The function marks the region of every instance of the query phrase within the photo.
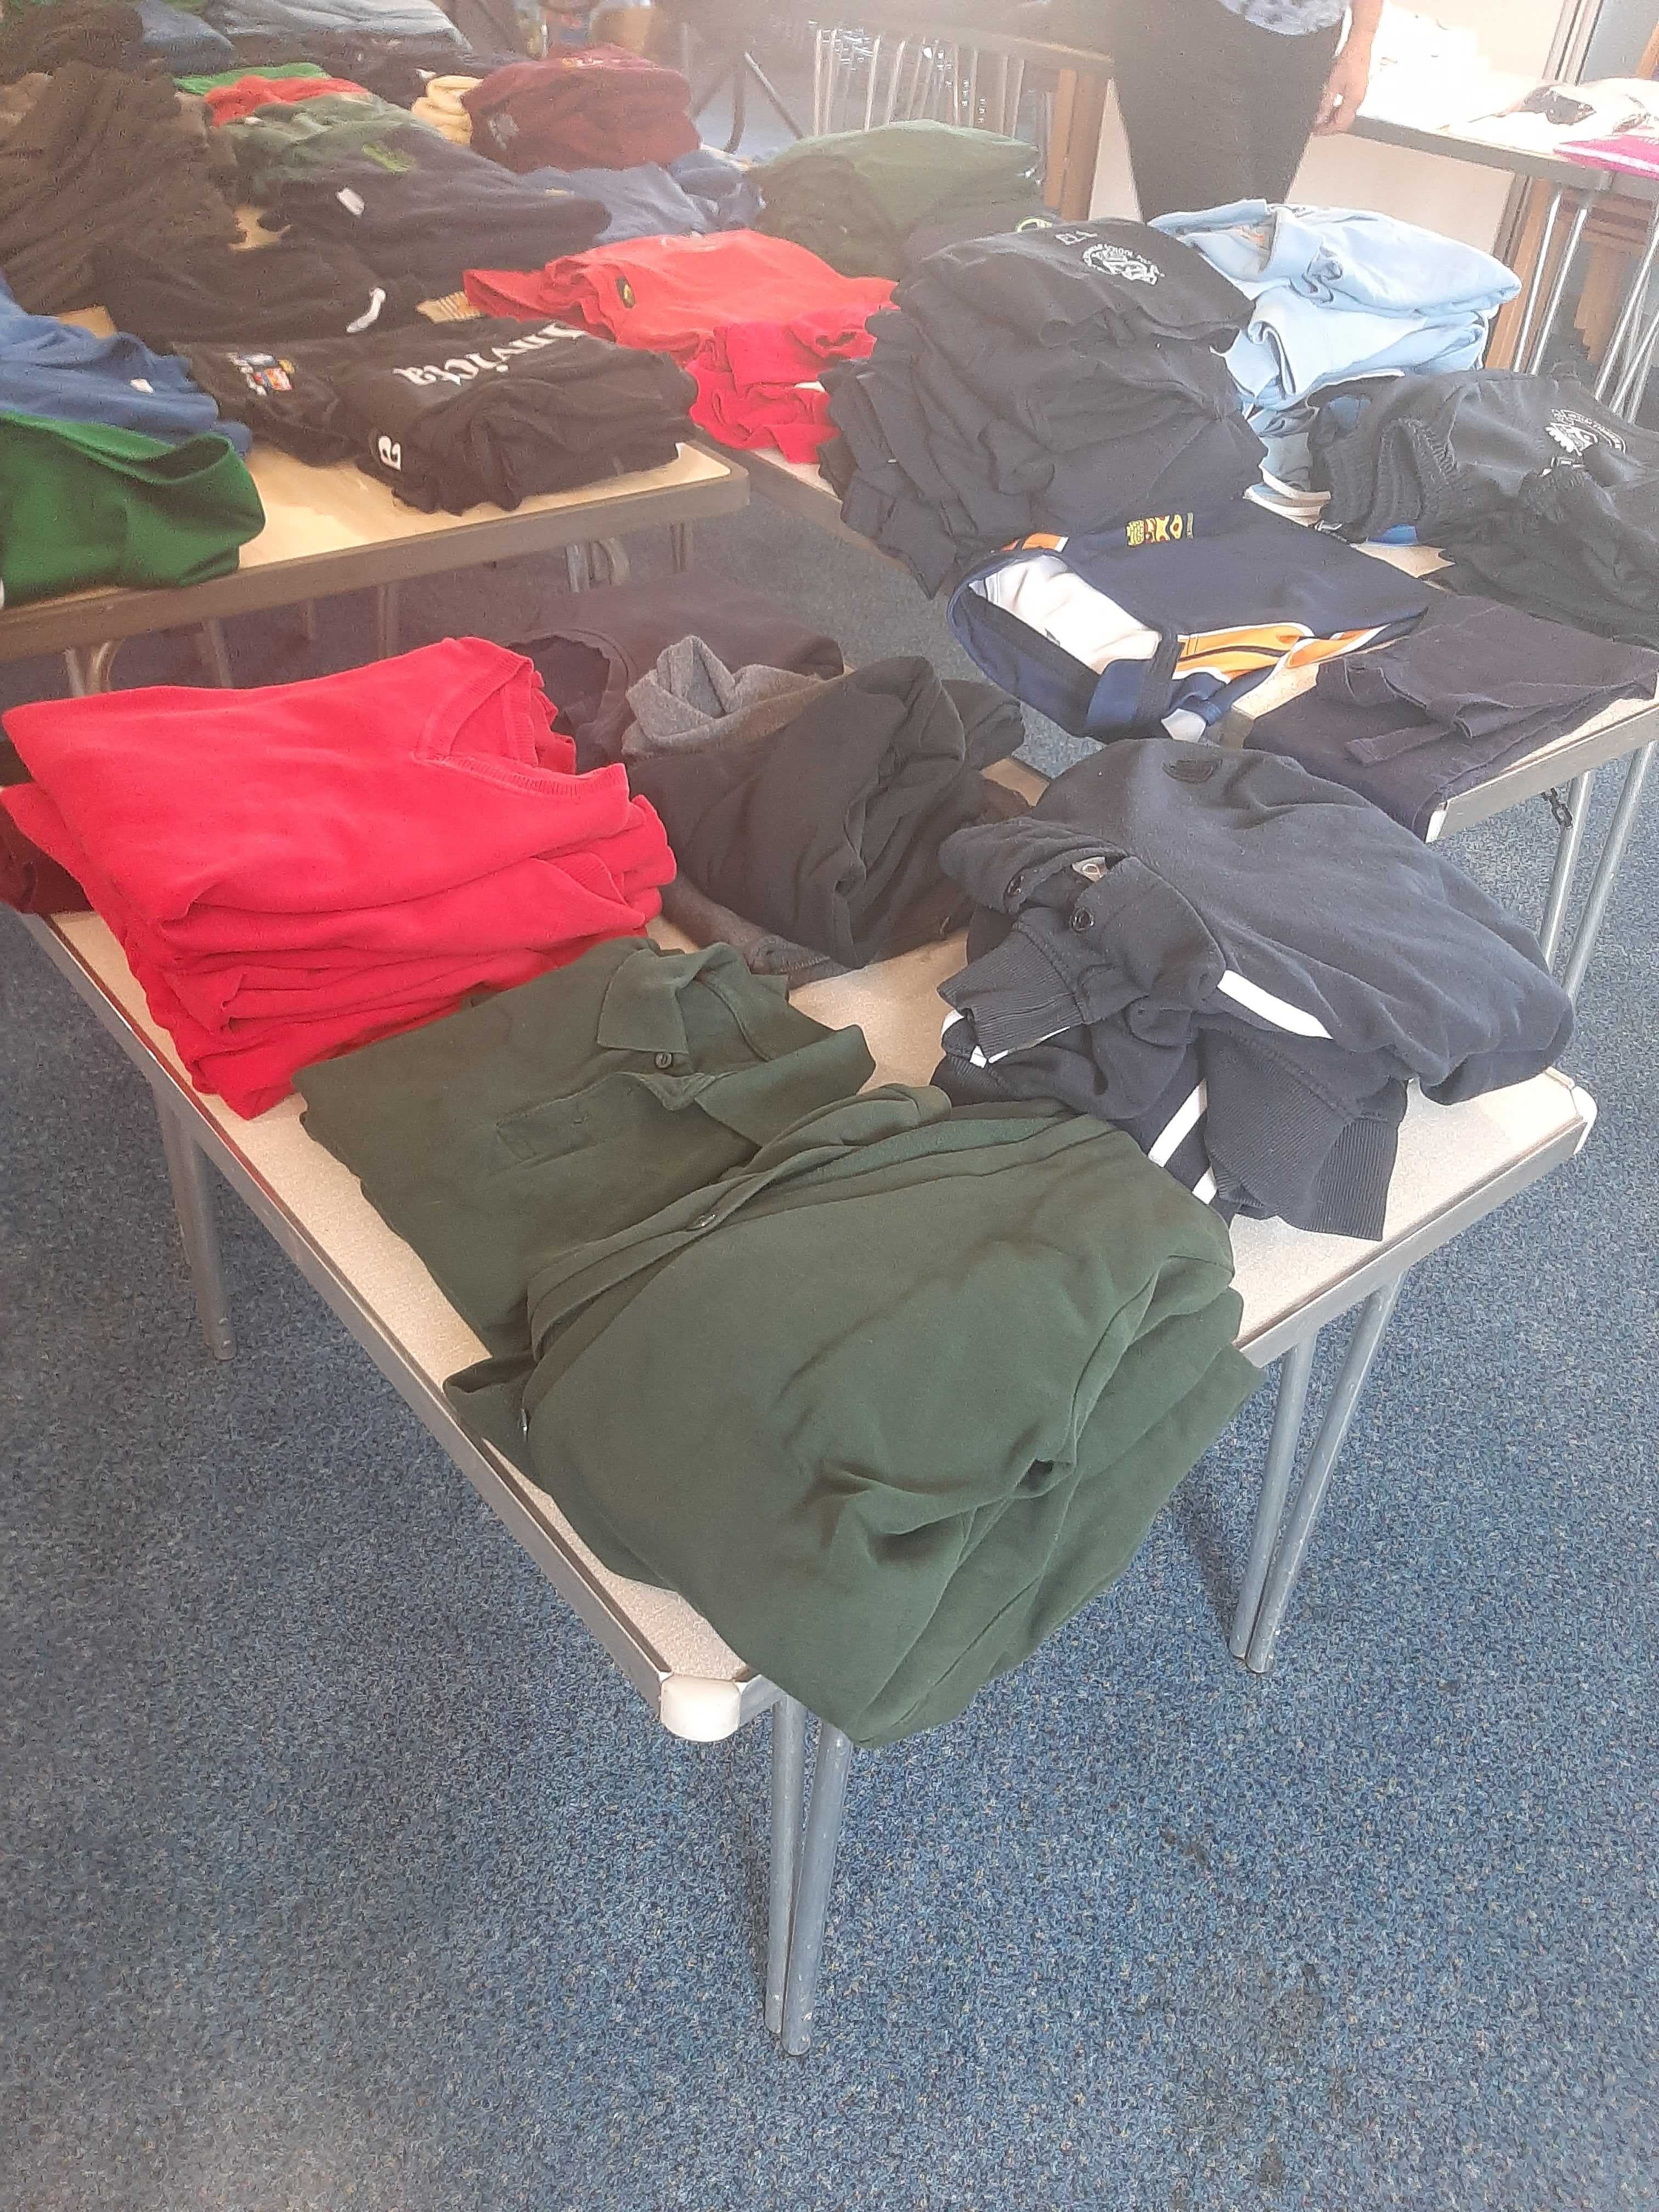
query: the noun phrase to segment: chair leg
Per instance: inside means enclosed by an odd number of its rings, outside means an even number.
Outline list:
[[[853,1748],[850,1740],[841,1729],[820,1721],[815,1769],[795,1899],[782,2019],[782,2046],[790,2056],[801,2056],[809,2046],[815,2014],[824,1932],[836,1856],[844,1817],[846,1795]]]
[[[771,1815],[768,1944],[765,2015],[768,2029],[775,2034],[781,2031],[802,1814],[805,1712],[799,1702],[784,1695],[773,1708],[771,1721]]]

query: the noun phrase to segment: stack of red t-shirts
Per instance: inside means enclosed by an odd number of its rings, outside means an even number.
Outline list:
[[[337,676],[244,693],[164,687],[17,708],[5,723],[35,781],[0,793],[18,826],[79,882],[122,945],[155,1018],[170,1032],[195,1082],[247,1115],[283,1097],[297,1067],[453,1011],[479,988],[507,988],[573,959],[599,941],[642,930],[675,869],[661,824],[617,765],[578,775],[571,741],[551,732],[553,708],[529,659],[479,639],[454,639]]]
[[[781,324],[803,317],[840,317],[854,326],[890,302],[893,288],[886,280],[844,277],[805,247],[750,231],[738,230],[703,235],[647,237],[604,246],[555,260],[538,271],[471,270],[464,275],[466,297],[484,313],[536,319],[554,315],[625,344],[665,352],[684,365],[720,326],[731,323],[735,303],[755,319]]]
[[[665,164],[700,145],[699,133],[689,117],[690,88],[684,76],[617,46],[601,45],[495,70],[463,96],[463,105],[473,119],[472,146],[520,173],[538,168],[629,167],[645,163]]]
[[[368,99],[366,88],[349,80],[324,76],[274,79],[250,74],[231,84],[210,88],[204,96],[211,124],[217,125],[244,119],[263,107],[281,104],[294,104],[330,94]]]
[[[686,364],[697,386],[697,398],[689,411],[692,420],[727,446],[746,449],[775,447],[790,462],[815,463],[823,445],[836,434],[819,375],[826,362],[867,357],[875,344],[862,316],[830,309],[781,323],[747,321],[720,325]]]

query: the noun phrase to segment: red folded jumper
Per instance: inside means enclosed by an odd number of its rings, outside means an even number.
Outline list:
[[[830,308],[781,323],[744,321],[718,327],[690,358],[687,368],[698,386],[697,398],[690,410],[692,420],[728,446],[746,449],[775,447],[789,462],[816,463],[821,447],[836,434],[818,376],[826,362],[866,357],[875,346],[863,315]]]
[[[683,75],[616,46],[604,45],[495,70],[463,96],[463,105],[473,119],[473,147],[521,173],[543,167],[623,168],[649,162],[663,165],[699,146],[699,133],[689,117],[690,88]]]
[[[78,881],[121,943],[157,1021],[168,1030],[197,1085],[252,1115],[284,1096],[297,1067],[454,1010],[478,988],[505,988],[574,958],[595,943],[644,928],[675,868],[659,821],[617,766],[580,775],[532,662],[485,641],[459,638],[334,677],[241,693],[165,687],[21,707],[8,713],[5,726],[36,781],[0,792],[0,800],[24,834]]]
[[[886,280],[844,277],[805,247],[753,232],[739,230],[705,235],[647,237],[599,246],[553,261],[540,271],[470,270],[464,275],[466,297],[486,313],[529,319],[558,316],[628,345],[661,350],[684,364],[740,307],[746,316],[779,325],[805,317],[856,324],[890,302],[892,286]]]

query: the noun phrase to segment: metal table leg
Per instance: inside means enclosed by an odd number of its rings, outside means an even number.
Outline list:
[[[1308,1543],[1370,1371],[1400,1293],[1403,1276],[1385,1285],[1364,1303],[1340,1376],[1325,1411],[1290,1517],[1267,1579],[1246,1654],[1246,1664],[1257,1674],[1267,1671],[1288,1602],[1298,1577]]]
[[[800,1702],[784,1695],[773,1708],[771,1718],[771,1824],[769,1863],[769,1897],[765,2014],[767,2027],[774,2034],[781,2031],[802,1812],[805,1714]]]
[[[1636,817],[1656,746],[1653,741],[1633,754],[1596,868],[1562,979],[1566,994],[1575,1002],[1601,927]]]
[[[1540,934],[1540,945],[1547,967],[1553,968],[1559,945],[1571,888],[1586,829],[1595,773],[1592,769],[1577,776],[1570,787],[1567,818],[1560,829],[1550,890]]]
[[[795,1899],[782,2019],[782,2047],[792,2056],[802,2055],[809,2045],[815,2013],[823,1944],[836,1856],[844,1816],[845,1799],[853,1748],[850,1740],[841,1729],[820,1721],[814,1775]]]
[[[1237,1658],[1245,1659],[1282,1520],[1300,1437],[1318,1333],[1291,1349],[1281,1361],[1273,1426],[1254,1528],[1251,1547],[1229,1638],[1231,1650]]]
[[[1530,340],[1536,307],[1565,189],[1558,185],[1553,191],[1540,236],[1538,246],[1522,309],[1515,342],[1514,360],[1518,369],[1528,366]]]
[[[1517,346],[1517,364],[1533,374],[1541,373],[1545,365],[1549,339],[1560,309],[1572,263],[1585,228],[1590,206],[1590,196],[1582,196],[1563,245],[1552,287],[1528,356],[1523,358]],[[1547,239],[1553,228],[1553,211],[1545,235]],[[1543,266],[1543,256],[1540,251],[1539,268]]]
[[[1594,390],[1597,398],[1607,401],[1620,379],[1626,344],[1639,323],[1640,313],[1659,249],[1659,202],[1656,203],[1643,251],[1632,274],[1621,308],[1596,376]]]
[[[381,585],[377,589],[377,656],[381,659],[395,657],[400,650],[400,586],[395,581]]]
[[[689,521],[669,525],[672,567],[676,573],[684,573],[689,568],[692,550],[694,526]]]
[[[588,580],[587,547],[581,544],[571,544],[565,548],[568,587],[574,593],[586,589]]]
[[[234,689],[234,680],[222,622],[216,618],[210,618],[200,625],[198,641],[204,665],[219,688]]]
[[[67,648],[62,653],[71,696],[78,698],[87,696],[88,689],[87,676],[80,652],[77,648]]]
[[[155,1100],[179,1230],[191,1273],[198,1316],[206,1345],[216,1358],[227,1361],[234,1356],[236,1346],[223,1281],[222,1267],[204,1155],[179,1115],[157,1091]]]

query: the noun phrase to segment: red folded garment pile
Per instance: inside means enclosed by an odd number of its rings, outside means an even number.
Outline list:
[[[473,120],[472,145],[520,174],[542,167],[624,168],[644,163],[665,164],[700,145],[699,133],[689,117],[690,88],[683,75],[618,46],[603,44],[537,61],[514,63],[491,73],[463,96],[463,105]]]
[[[691,358],[687,368],[697,384],[697,397],[690,411],[692,420],[727,446],[746,449],[775,447],[789,462],[816,463],[821,447],[836,434],[818,374],[826,362],[867,357],[875,343],[861,316],[829,309],[781,323],[748,321],[719,326]]]
[[[0,793],[19,829],[82,884],[115,935],[197,1085],[250,1115],[283,1097],[298,1067],[453,1011],[478,988],[507,988],[573,959],[598,942],[643,929],[675,867],[660,822],[616,765],[578,775],[571,741],[552,732],[553,708],[529,659],[483,640],[459,638],[337,676],[243,693],[164,687],[19,707],[6,716],[7,729],[35,781]]]
[[[366,88],[350,81],[325,76],[276,79],[251,75],[228,85],[212,88],[204,95],[211,123],[216,125],[243,119],[264,106],[300,102],[327,94],[368,98]]]
[[[788,240],[740,229],[706,235],[648,237],[604,246],[550,262],[543,271],[467,270],[464,281],[467,300],[485,313],[534,319],[554,314],[624,344],[664,351],[683,364],[720,327],[731,322],[736,307],[757,320],[784,324],[807,316],[838,316],[854,325],[890,303],[893,287],[886,280],[844,277],[811,252]]]

